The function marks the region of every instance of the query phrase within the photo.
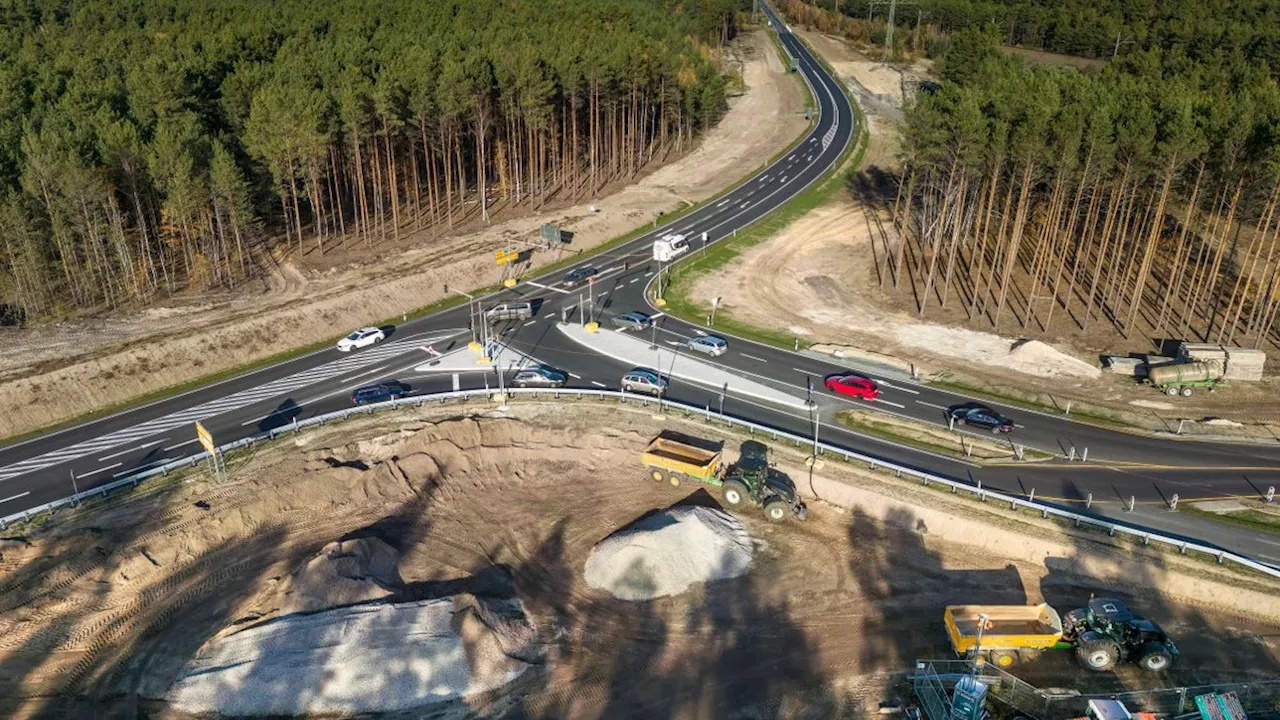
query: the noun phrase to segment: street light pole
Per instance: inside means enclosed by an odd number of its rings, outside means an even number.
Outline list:
[[[443,291],[446,295],[452,291],[468,298],[468,306],[469,328],[471,332],[473,342],[477,342],[481,339],[477,337],[476,326],[475,297],[471,294],[456,288],[451,288],[446,282],[443,286]]]
[[[76,499],[77,505],[79,502],[79,494],[76,475],[74,469],[72,469],[68,472],[70,472],[71,480],[73,487],[73,495]]]
[[[725,415],[724,414],[724,404],[726,393],[727,395],[728,384],[729,383],[725,382],[722,387],[719,398],[719,411],[721,416]]]

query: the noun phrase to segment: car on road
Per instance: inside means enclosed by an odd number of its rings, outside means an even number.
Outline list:
[[[652,324],[652,318],[648,315],[644,313],[636,311],[632,311],[611,318],[610,321],[618,330],[643,330],[649,328]]]
[[[518,371],[511,381],[512,385],[519,388],[536,387],[543,387],[556,388],[563,387],[567,381],[567,374],[546,366],[533,366]]]
[[[384,331],[378,328],[370,327],[366,327],[355,331],[338,341],[337,348],[339,351],[346,352],[378,343],[385,339],[385,335]]]
[[[485,312],[486,319],[491,322],[514,320],[528,320],[534,315],[533,303],[525,301],[513,301],[496,305]]]
[[[717,357],[727,352],[728,344],[726,340],[720,337],[708,335],[706,336],[697,336],[690,338],[687,342],[687,346],[691,350],[707,354],[713,357]]]
[[[395,400],[407,394],[410,389],[408,385],[397,380],[393,380],[360,387],[353,391],[351,398],[354,405],[383,402],[389,400]]]
[[[627,392],[644,392],[656,395],[660,395],[667,389],[668,383],[657,371],[647,368],[636,367],[629,371],[622,377],[621,384],[623,390]]]
[[[583,266],[575,269],[567,273],[563,278],[562,285],[566,288],[574,288],[584,283],[599,272],[597,268],[590,266]]]
[[[949,417],[955,422],[968,426],[978,427],[990,430],[993,433],[1009,433],[1016,427],[1012,420],[1001,415],[990,407],[967,405],[953,408],[948,411]]]
[[[875,400],[880,394],[880,390],[877,384],[872,380],[863,376],[854,374],[844,374],[827,377],[824,383],[827,390],[838,394],[856,397],[866,400]]]

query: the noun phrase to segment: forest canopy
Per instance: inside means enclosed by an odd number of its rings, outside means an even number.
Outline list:
[[[553,198],[581,198],[689,141],[724,111],[726,83],[716,62],[716,49],[733,37],[739,0],[377,0],[339,4],[304,0],[33,0],[0,4],[0,303],[16,304],[29,317],[138,301],[185,288],[233,287],[263,262],[264,238],[273,234],[301,243],[366,242],[411,228],[448,226],[472,213],[487,218],[494,203],[539,205]]]

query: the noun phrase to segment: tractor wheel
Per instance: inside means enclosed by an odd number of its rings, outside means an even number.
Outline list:
[[[1002,669],[1008,669],[1017,664],[1018,658],[1016,651],[1012,650],[992,650],[989,654],[989,659],[992,664]]]
[[[1092,632],[1085,632],[1077,642],[1076,653],[1079,664],[1085,669],[1096,672],[1102,672],[1110,670],[1116,665],[1119,657],[1119,648],[1116,642]]]
[[[764,511],[770,522],[779,523],[786,521],[790,513],[790,509],[786,501],[776,497],[765,500],[764,507]]]
[[[1142,647],[1138,664],[1144,669],[1153,672],[1160,672],[1166,670],[1172,662],[1172,655],[1163,644],[1155,642],[1149,642]]]
[[[726,506],[732,509],[737,509],[746,503],[749,497],[749,493],[745,485],[738,481],[734,480],[729,480],[724,483],[722,487],[722,497]]]
[[[1192,387],[1183,387],[1181,390],[1181,395],[1184,397],[1191,397],[1194,391]]]
[[[657,468],[650,468],[649,474],[652,480],[658,483],[664,483],[667,479],[667,474],[663,471]]]
[[[1166,394],[1172,397],[1177,396],[1180,392],[1178,387],[1174,386],[1170,386],[1165,390]]]

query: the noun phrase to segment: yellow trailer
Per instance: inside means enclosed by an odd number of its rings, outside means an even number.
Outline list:
[[[717,486],[721,486],[720,473],[723,460],[721,451],[692,444],[691,439],[665,431],[650,443],[643,455],[642,461],[653,479],[660,482],[664,481],[677,486],[683,477]]]
[[[1018,651],[1073,647],[1072,643],[1063,640],[1063,624],[1059,613],[1049,605],[1044,603],[1033,606],[993,606],[975,605],[949,606],[945,609],[944,621],[953,648],[958,655],[967,656],[978,650],[998,667],[1010,667],[1018,660]]]

